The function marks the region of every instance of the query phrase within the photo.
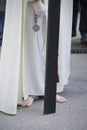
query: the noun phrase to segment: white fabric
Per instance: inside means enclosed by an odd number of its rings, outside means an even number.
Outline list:
[[[2,48],[0,64],[0,111],[2,111],[11,114],[16,114],[17,108],[17,104],[22,102],[22,96],[26,99],[28,95],[44,95],[44,86],[45,64],[46,44],[45,34],[46,32],[46,17],[42,17],[38,18],[38,23],[40,27],[40,31],[37,33],[34,32],[32,27],[33,27],[34,18],[33,16],[34,14],[32,2],[27,3],[27,0],[7,0],[6,9],[5,23],[4,34],[3,44]],[[71,31],[72,11],[72,0],[62,0],[61,7],[60,28],[59,50],[59,71],[60,81],[58,85],[58,92],[63,90],[64,85],[68,83],[68,80],[70,72],[70,58],[71,38]],[[45,0],[45,3],[47,7],[47,0]]]
[[[20,54],[20,50],[21,42],[20,44],[21,36],[21,27],[22,9],[22,1],[20,0],[7,0],[6,7],[6,15],[4,31],[3,44],[1,53],[0,68],[0,110],[11,114],[16,114],[17,102],[18,85],[19,75],[19,66]]]
[[[61,6],[60,21],[60,31],[59,36],[60,34],[59,39],[59,60],[58,58],[59,62],[58,60],[59,65],[58,70],[59,68],[59,72],[60,82],[57,84],[58,88],[57,86],[57,91],[60,92],[63,90],[64,86],[64,85],[68,84],[69,80],[70,70],[70,60],[71,44],[71,39],[72,23],[72,15],[73,1],[71,0],[61,0]]]
[[[24,54],[23,69],[23,84],[24,94],[23,94],[25,98],[26,99],[28,95],[44,95],[44,80],[45,64],[45,38],[44,34],[45,35],[43,31],[44,31],[43,27],[44,23],[43,21],[43,17],[38,17],[38,23],[40,27],[40,31],[35,33],[32,29],[33,25],[33,22],[34,16],[32,18],[32,15],[34,15],[32,6],[32,3],[29,3],[26,9],[27,9],[26,12],[25,24],[24,35],[24,52],[23,50]],[[45,28],[46,30],[46,27]]]

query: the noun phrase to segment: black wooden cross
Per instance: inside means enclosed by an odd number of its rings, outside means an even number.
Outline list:
[[[48,5],[48,20],[47,37],[47,45],[46,60],[46,64],[45,81],[45,89],[44,106],[44,114],[48,114],[55,113],[56,111],[56,90],[57,74],[57,65],[58,53],[59,39],[59,35],[60,19],[60,8],[61,0],[49,0]]]

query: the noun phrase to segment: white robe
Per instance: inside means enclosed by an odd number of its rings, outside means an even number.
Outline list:
[[[32,2],[27,2],[27,0],[7,0],[6,6],[6,10],[5,23],[4,29],[3,44],[1,53],[0,66],[0,111],[11,114],[16,114],[17,108],[17,104],[19,103],[20,104],[23,96],[26,99],[28,95],[44,95],[45,72],[45,65],[46,45],[46,25],[47,19],[46,17],[42,17],[38,18],[38,22],[40,26],[40,30],[38,33],[34,33],[33,28],[32,30],[33,24],[33,17],[34,19],[33,13]],[[71,35],[72,15],[72,0],[61,0],[61,7],[60,20],[59,49],[58,68],[60,81],[57,85],[57,92],[62,92],[64,87],[68,82],[69,77],[70,73],[70,59],[71,39]],[[45,0],[45,3],[47,7],[47,0]]]

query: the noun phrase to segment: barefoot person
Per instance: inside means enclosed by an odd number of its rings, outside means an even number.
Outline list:
[[[46,7],[41,1],[42,0],[34,0],[33,2],[33,6],[35,14],[33,15],[36,15],[37,20],[41,17],[46,16],[47,12]],[[31,106],[36,98],[36,95],[35,97],[36,93],[35,95],[31,95],[30,97],[30,94],[26,100],[25,98],[23,102],[22,103],[23,108],[24,107],[29,106],[27,107]],[[66,101],[66,99],[64,97],[60,96],[57,94],[56,97],[56,101],[62,103]],[[33,94],[32,91],[31,93]],[[33,58],[34,60],[34,57]],[[41,62],[41,61],[40,60],[40,62]]]
[[[7,0],[6,7],[5,24],[4,29],[3,42],[1,54],[0,65],[0,111],[11,114],[16,114],[17,108],[17,104],[22,104],[22,106],[27,107],[31,106],[34,101],[37,97],[38,96],[44,96],[45,70],[45,66],[46,44],[46,37],[47,13],[48,1],[47,0],[43,0],[43,2],[40,0],[33,0],[35,1],[29,0]],[[64,87],[68,82],[68,80],[70,73],[70,60],[71,32],[72,10],[72,0],[67,0],[67,2],[64,1],[66,0],[62,0],[61,6],[60,25],[60,29],[59,50],[58,66],[59,70],[59,81],[57,84],[57,93],[62,92]],[[67,100],[63,97],[58,95],[56,95],[56,101],[59,102],[64,102]]]

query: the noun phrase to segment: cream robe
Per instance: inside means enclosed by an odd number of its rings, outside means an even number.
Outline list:
[[[16,114],[17,108],[17,104],[19,103],[20,104],[23,96],[26,99],[28,95],[44,95],[44,90],[45,64],[46,44],[46,21],[47,21],[46,17],[42,17],[38,18],[38,23],[40,26],[40,30],[38,33],[34,33],[33,28],[32,30],[34,18],[33,13],[32,3],[27,1],[28,0],[7,0],[6,9],[5,23],[4,32],[3,44],[1,53],[0,66],[0,111],[11,114]],[[61,0],[61,7],[60,22],[60,26],[59,47],[59,57],[58,61],[59,65],[59,73],[60,81],[57,85],[57,92],[59,92],[63,91],[64,85],[68,84],[68,80],[70,73],[70,59],[71,39],[71,35],[72,15],[72,0]],[[44,1],[47,7],[47,0],[44,0]]]

